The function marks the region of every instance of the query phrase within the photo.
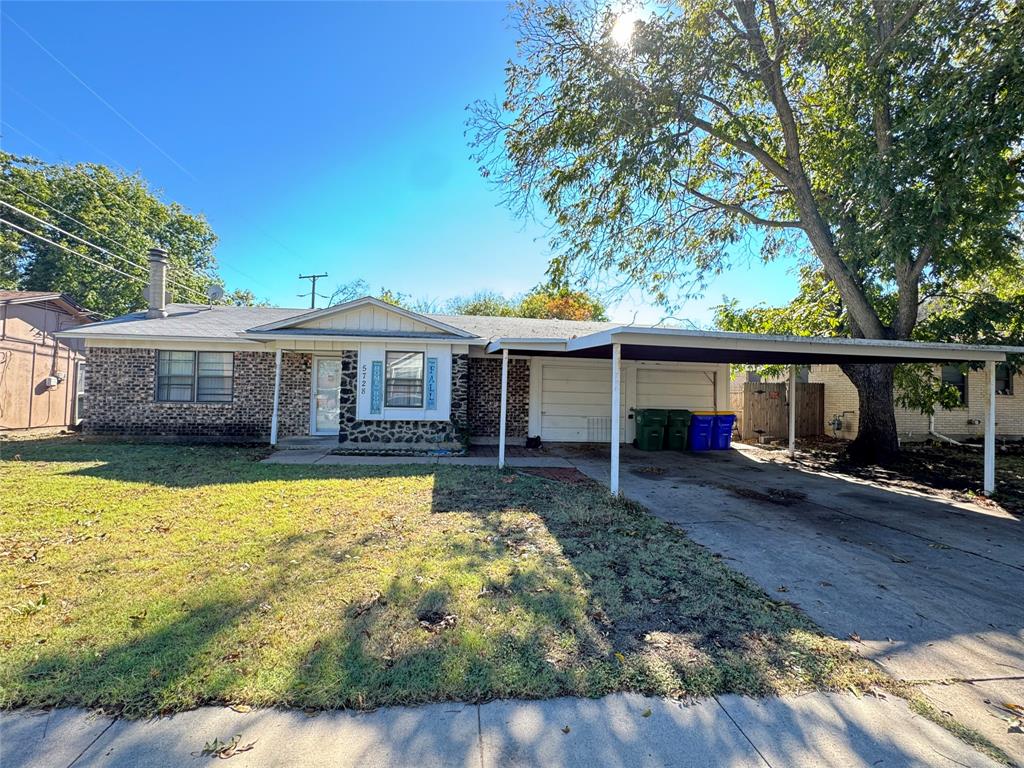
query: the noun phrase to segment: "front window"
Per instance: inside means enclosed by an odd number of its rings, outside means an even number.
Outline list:
[[[165,351],[161,350],[158,354],[157,377],[157,400],[173,402],[182,401],[192,401],[194,397],[195,353],[191,352]]]
[[[233,391],[233,352],[191,352],[159,350],[157,354],[157,376],[156,397],[157,401],[174,402],[231,402]]]
[[[203,402],[228,402],[232,401],[233,379],[233,354],[221,352],[198,352],[197,360],[196,400]]]
[[[385,365],[385,407],[423,408],[424,379],[424,352],[395,352],[387,351]]]
[[[942,380],[943,384],[956,390],[958,394],[958,401],[957,405],[964,406],[967,404],[967,397],[966,376],[963,370],[957,365],[947,365],[942,367]]]
[[[996,393],[1000,395],[1013,395],[1013,375],[1009,363],[1000,363],[996,366],[995,379],[995,383]]]

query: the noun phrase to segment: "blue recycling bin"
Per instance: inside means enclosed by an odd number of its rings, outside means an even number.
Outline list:
[[[691,417],[688,432],[688,446],[690,451],[706,451],[712,449],[712,432],[715,415],[711,414],[694,413]]]
[[[721,412],[714,415],[711,430],[711,449],[716,450],[728,450],[731,446],[731,439],[736,419],[736,415],[732,413]]]

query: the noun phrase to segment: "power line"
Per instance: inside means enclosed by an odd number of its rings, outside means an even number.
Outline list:
[[[15,206],[1,199],[0,204],[37,222],[77,241],[143,271],[147,271],[147,268],[137,263],[82,238]],[[203,295],[196,290],[179,285],[182,291],[191,293],[195,297]],[[148,283],[148,279],[138,278],[144,282]]]
[[[110,110],[195,181],[200,182],[198,178],[169,155],[94,90],[65,64],[8,15],[2,14],[34,43]],[[269,290],[273,290],[267,283],[236,267],[222,261],[219,266],[232,271],[246,279]],[[254,222],[255,228],[281,248],[298,257],[298,253],[271,233],[258,222]],[[106,190],[88,174],[84,175],[99,191],[106,191],[145,217],[136,207],[111,190]],[[33,106],[45,116],[56,122],[78,138],[83,138],[23,95],[19,94],[23,100]],[[7,123],[13,130],[43,150],[61,157],[59,153],[54,152]],[[100,150],[102,154],[113,160],[108,154]]]
[[[197,177],[168,153],[158,144],[134,124],[81,78],[62,61],[8,14],[4,13],[3,16],[18,29],[41,50],[100,101],[105,106],[127,125],[177,167],[192,179],[198,181]]]
[[[308,279],[312,282],[310,294],[299,294],[300,298],[309,295],[311,301],[310,308],[315,310],[315,302],[318,295],[327,298],[321,294],[317,294],[316,289],[317,280],[328,276],[327,272],[321,274],[299,275],[299,279]]]
[[[104,262],[98,260],[31,231],[21,227],[1,217],[0,218],[0,223],[4,224],[25,234],[59,248],[71,254],[85,259],[99,266],[117,273],[125,277],[142,283],[148,286],[148,280],[125,272]]]
[[[126,245],[86,224],[73,216],[49,204],[5,179],[0,178],[0,182],[6,184],[37,203],[74,222],[124,249],[126,252],[146,258],[144,254],[133,250]],[[195,290],[185,284],[168,278],[168,282],[185,290]],[[205,275],[189,271],[189,276],[201,278]],[[129,262],[136,266],[142,266],[134,262]],[[42,221],[49,226],[53,226],[48,222]],[[20,211],[30,216],[27,212]],[[116,254],[110,254],[120,258]]]

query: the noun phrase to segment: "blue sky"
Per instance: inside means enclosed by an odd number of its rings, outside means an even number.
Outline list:
[[[308,283],[297,280],[298,272],[327,272],[324,289],[358,278],[421,298],[443,299],[484,289],[513,294],[541,283],[550,254],[540,226],[516,220],[471,162],[464,127],[467,103],[501,94],[505,62],[515,51],[504,3],[423,2],[419,3],[3,3],[0,30],[0,114],[3,149],[52,161],[90,161],[141,172],[165,197],[207,217],[220,239],[216,255],[229,288],[246,287],[277,305],[302,307]],[[746,302],[787,300],[795,285],[786,264],[754,264],[741,265],[713,281],[703,299],[690,302],[676,315],[707,325],[711,307],[725,294]],[[657,321],[664,313],[635,292],[612,308],[613,319]],[[31,40],[12,20],[67,66],[73,76]]]

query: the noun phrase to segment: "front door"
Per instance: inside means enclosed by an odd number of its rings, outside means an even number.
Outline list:
[[[313,364],[311,429],[312,434],[337,435],[339,431],[339,395],[341,367],[341,359],[333,358],[314,357]]]

